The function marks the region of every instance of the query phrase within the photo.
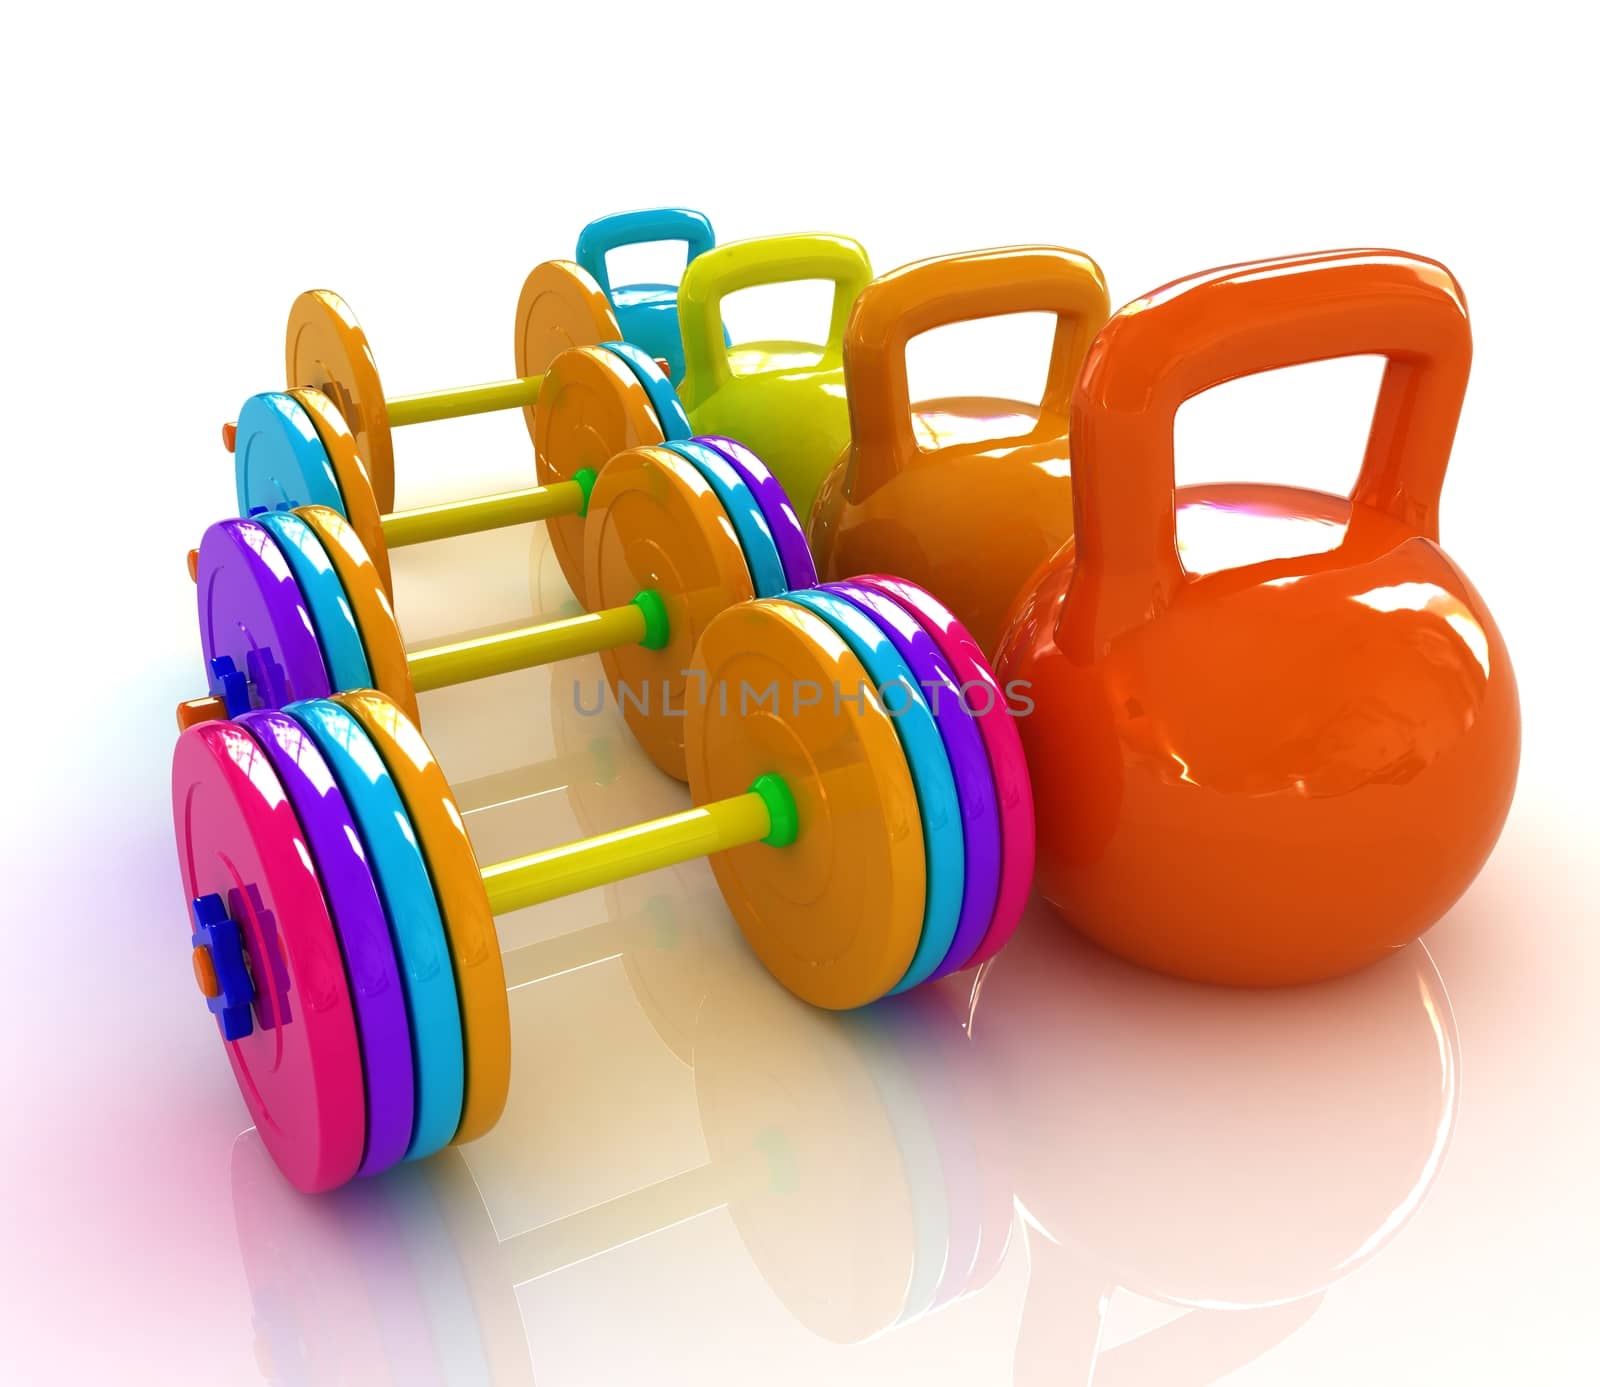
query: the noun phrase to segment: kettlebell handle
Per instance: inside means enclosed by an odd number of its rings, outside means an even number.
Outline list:
[[[1109,297],[1102,271],[1090,257],[1064,248],[1037,245],[1001,248],[950,255],[913,263],[873,280],[858,301],[845,338],[845,366],[853,445],[845,494],[858,504],[915,461],[921,451],[912,427],[906,353],[910,339],[935,328],[963,321],[1033,312],[1055,313],[1057,321],[1038,419],[1030,437],[1047,438],[1065,435],[1071,392],[1093,336],[1109,315]]]
[[[693,409],[732,378],[722,319],[722,300],[731,293],[761,285],[812,280],[832,281],[836,287],[828,334],[818,369],[842,367],[844,330],[852,305],[873,276],[865,249],[852,238],[828,234],[799,234],[759,238],[727,243],[701,255],[689,265],[679,286],[678,309],[686,366],[680,392],[686,408]]]
[[[1385,249],[1351,249],[1230,266],[1173,283],[1124,307],[1106,324],[1091,347],[1070,406],[1077,583],[1084,583],[1097,610],[1097,635],[1102,640],[1149,618],[1187,581],[1177,550],[1173,430],[1177,411],[1186,400],[1227,381],[1287,366],[1356,355],[1387,357],[1362,466],[1350,498],[1354,504],[1386,513],[1419,535],[1437,541],[1439,498],[1471,366],[1471,334],[1463,291],[1447,269],[1433,260]]]
[[[684,241],[687,246],[687,259],[690,263],[715,245],[712,224],[704,214],[691,209],[664,207],[616,213],[593,220],[582,229],[577,240],[575,259],[598,283],[608,298],[613,294],[605,258],[613,251],[626,246],[668,241]]]

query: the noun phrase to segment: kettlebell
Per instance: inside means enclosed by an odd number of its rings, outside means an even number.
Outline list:
[[[951,255],[907,265],[872,282],[859,298],[845,334],[844,363],[850,418],[850,442],[828,475],[810,519],[809,535],[819,569],[830,581],[865,572],[910,573],[951,608],[987,652],[993,651],[1010,608],[1026,581],[1072,535],[1067,405],[1089,343],[1110,312],[1107,289],[1099,266],[1079,252],[1047,246],[1024,246]],[[912,337],[950,323],[1027,312],[1054,313],[1056,325],[1043,398],[1037,406],[1004,399],[965,397],[910,403],[905,350]]]
[[[679,394],[697,433],[735,436],[754,450],[783,484],[799,516],[808,516],[820,483],[850,436],[843,367],[843,338],[850,309],[873,275],[865,250],[856,241],[836,235],[808,234],[767,237],[725,244],[698,257],[687,268],[678,292],[679,318],[683,336],[685,371]],[[722,326],[722,300],[726,295],[755,286],[809,280],[831,281],[836,288],[826,343],[760,341],[727,347]]]
[[[1064,919],[1114,953],[1169,975],[1232,985],[1281,985],[1334,977],[1386,956],[1429,928],[1467,888],[1493,848],[1511,803],[1521,747],[1518,694],[1505,643],[1480,595],[1439,546],[1439,498],[1470,368],[1472,336],[1457,280],[1438,262],[1389,250],[1355,249],[1228,267],[1168,286],[1121,309],[1094,340],[1070,406],[1076,532],[1021,599],[996,661],[1002,680],[1027,680],[1034,709],[1018,722],[1036,788],[1038,887]],[[1228,380],[1295,364],[1366,353],[1387,358],[1364,460],[1349,498],[1285,486],[1234,484],[1174,488],[1173,421],[1182,402]]]
[[[612,287],[606,261],[612,251],[628,246],[668,241],[684,241],[689,263],[716,245],[712,226],[705,214],[689,209],[668,207],[617,213],[590,221],[578,235],[575,261],[595,279],[612,304],[623,339],[653,358],[668,362],[668,375],[674,386],[683,379],[684,361],[678,318],[678,290],[676,285],[644,283]]]

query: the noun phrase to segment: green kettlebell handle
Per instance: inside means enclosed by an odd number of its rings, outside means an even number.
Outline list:
[[[856,299],[873,277],[865,248],[849,237],[824,234],[795,234],[728,243],[701,254],[688,265],[678,291],[678,310],[685,357],[685,374],[679,392],[686,409],[692,410],[732,379],[722,320],[722,301],[728,294],[761,285],[812,280],[833,281],[835,294],[828,333],[817,369],[842,369],[845,326]]]

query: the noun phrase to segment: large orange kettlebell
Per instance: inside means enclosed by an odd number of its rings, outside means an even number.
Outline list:
[[[1093,343],[1071,405],[1076,533],[1020,603],[997,662],[1003,680],[1030,680],[1034,710],[1019,722],[1036,791],[1039,889],[1070,923],[1118,955],[1173,975],[1232,984],[1280,985],[1341,975],[1393,951],[1431,926],[1466,889],[1494,846],[1512,799],[1521,744],[1517,690],[1505,645],[1481,597],[1438,545],[1439,497],[1470,368],[1471,336],[1460,286],[1440,264],[1394,251],[1352,250],[1224,268],[1175,284],[1124,307]],[[1253,372],[1359,353],[1388,358],[1361,472],[1349,499],[1289,487],[1237,484],[1174,488],[1173,423],[1180,404],[1206,389]]]
[[[1067,416],[1071,393],[1090,341],[1109,313],[1108,293],[1098,265],[1074,250],[1032,246],[960,254],[914,263],[873,281],[856,301],[843,349],[852,439],[827,478],[810,519],[809,534],[819,570],[829,581],[874,571],[910,574],[952,608],[987,652],[992,652],[1010,608],[1027,579],[1072,535]],[[1038,407],[1000,398],[962,397],[910,404],[905,347],[917,335],[954,322],[1026,312],[1054,313],[1057,321],[1044,395]]]

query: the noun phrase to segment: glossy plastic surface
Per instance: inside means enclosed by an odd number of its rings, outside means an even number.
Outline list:
[[[1011,606],[1033,572],[1073,534],[1066,410],[1084,355],[1110,308],[1100,267],[1078,251],[1030,246],[973,252],[918,262],[878,278],[861,294],[843,346],[851,429],[848,449],[834,461],[814,511],[804,512],[819,571],[826,581],[864,572],[894,573],[928,588],[992,652]],[[905,352],[910,339],[940,326],[972,319],[1031,312],[1053,313],[1057,321],[1043,396],[1036,407],[1007,400],[963,398],[911,404]]]
[[[804,529],[783,486],[752,450],[736,440],[720,435],[704,435],[695,440],[719,452],[730,464],[757,499],[781,558],[788,588],[795,589],[815,586],[817,575]]]
[[[665,440],[686,440],[694,435],[687,415],[667,376],[663,374],[655,359],[629,342],[606,342],[601,346],[616,355],[626,363],[649,395]]]
[[[511,1068],[510,1024],[499,941],[479,867],[448,784],[425,740],[391,700],[371,689],[336,695],[333,701],[355,718],[372,742],[395,784],[418,840],[444,924],[460,1007],[464,1049],[465,1088],[460,1121],[453,1138],[457,1143],[474,1140],[492,1129],[504,1108]]]
[[[363,688],[373,683],[360,634],[343,586],[326,551],[303,519],[291,512],[271,511],[260,514],[255,521],[273,537],[300,587],[301,597],[309,615],[332,689]]]
[[[1035,860],[1035,825],[1032,788],[1021,741],[1006,693],[1001,690],[978,643],[950,611],[919,586],[893,576],[863,575],[852,582],[886,594],[915,615],[925,630],[933,637],[952,669],[987,748],[989,768],[995,779],[1000,821],[1002,858],[994,912],[987,934],[967,964],[972,967],[994,956],[1013,935],[1032,890]]]
[[[703,255],[687,268],[678,295],[686,365],[680,393],[697,433],[731,435],[751,447],[781,481],[801,518],[808,516],[818,488],[850,438],[843,361],[846,322],[856,299],[872,277],[865,249],[849,238],[821,234],[771,237],[725,244]],[[831,280],[836,288],[827,341],[796,360],[793,352],[776,350],[776,344],[744,344],[736,349],[744,369],[736,372],[722,332],[722,300],[729,294],[755,286],[804,280]]]
[[[414,1079],[409,1018],[393,940],[372,873],[364,857],[351,811],[327,764],[302,726],[282,711],[256,711],[236,720],[265,752],[305,833],[305,841],[338,938],[356,1021],[365,1086],[365,1146],[358,1174],[372,1175],[400,1161],[410,1140],[414,1113]]]
[[[965,877],[965,846],[960,806],[950,765],[924,689],[877,620],[840,596],[816,588],[790,594],[784,600],[800,605],[826,621],[847,643],[868,674],[868,683],[856,689],[829,690],[826,698],[840,702],[861,695],[882,703],[898,735],[915,785],[926,854],[926,889],[923,927],[916,952],[892,992],[901,992],[930,978],[950,949],[961,910]]]
[[[239,411],[233,453],[239,515],[248,517],[259,511],[317,503],[343,512],[344,501],[330,461],[311,420],[299,403],[286,393],[270,392],[249,397]]]
[[[358,455],[365,461],[380,514],[394,508],[394,467],[391,435],[381,382],[366,337],[349,306],[333,291],[313,289],[298,296],[291,307],[286,330],[285,356],[287,386],[314,388],[330,399],[353,435]]]
[[[172,802],[186,921],[192,899],[214,893],[221,896],[239,928],[255,985],[254,1026],[248,1037],[225,1044],[245,1106],[279,1168],[297,1189],[315,1193],[350,1180],[361,1160],[364,1135],[363,1081],[355,1020],[338,945],[298,819],[264,751],[238,726],[220,721],[194,727],[179,737],[172,756]]]
[[[568,350],[623,338],[607,294],[589,273],[574,262],[550,261],[538,264],[528,276],[520,292],[515,316],[514,359],[517,376],[523,378],[546,374],[557,357]],[[524,408],[524,419],[537,446],[537,404]]]
[[[431,1154],[452,1141],[461,1117],[464,1086],[462,1017],[442,919],[412,823],[384,763],[359,723],[343,708],[326,700],[313,700],[285,709],[309,734],[333,774],[353,815],[400,961],[411,1025],[412,1057],[416,1084],[413,1126],[405,1157],[413,1160]]]
[[[755,598],[752,580],[740,543],[713,487],[690,462],[660,447],[634,448],[615,457],[600,475],[592,495],[586,531],[586,590],[594,608],[622,607],[644,588],[659,593],[668,611],[669,639],[657,649],[633,644],[601,653],[612,695],[641,746],[661,771],[685,780],[686,686],[698,682],[687,674],[701,667],[695,652],[700,635],[723,608]],[[748,779],[736,789],[742,794],[750,784]]]
[[[789,586],[782,560],[766,518],[753,491],[745,486],[741,476],[720,452],[696,441],[666,443],[661,446],[690,462],[713,488],[735,530],[748,565],[756,597],[780,596]]]
[[[342,507],[334,507],[347,518],[377,568],[386,591],[392,594],[393,586],[381,516],[371,478],[349,426],[332,401],[320,391],[300,386],[287,392],[303,409],[320,439],[332,468],[343,503]]]
[[[627,246],[664,241],[685,241],[688,263],[715,245],[715,234],[707,216],[687,208],[654,208],[612,214],[589,222],[579,234],[575,252],[576,262],[594,278],[613,305],[622,339],[641,348],[649,357],[667,360],[671,382],[675,385],[683,378],[684,364],[677,310],[677,285],[642,283],[612,286],[605,257],[612,251]]]
[[[224,693],[217,676],[217,661],[225,660],[248,679],[250,707],[280,707],[293,699],[325,696],[329,691],[328,676],[300,586],[277,543],[261,525],[249,520],[226,520],[210,526],[201,540],[195,572],[199,627],[204,668],[213,694]]]
[[[691,793],[698,802],[740,794],[759,774],[781,775],[797,801],[800,830],[795,844],[781,849],[758,844],[719,854],[710,861],[729,909],[760,960],[786,988],[815,1005],[837,1009],[861,1006],[887,993],[905,974],[921,937],[926,891],[924,842],[915,788],[893,721],[874,697],[834,705],[834,691],[855,692],[871,682],[865,668],[829,623],[788,601],[762,601],[731,607],[706,626],[696,657],[706,679],[689,681],[687,704],[687,770]]]
[[[1505,645],[1482,599],[1438,545],[1438,500],[1470,367],[1471,337],[1460,287],[1440,264],[1389,250],[1353,250],[1224,268],[1167,287],[1122,309],[1095,341],[1072,405],[1077,542],[1057,556],[1020,607],[998,662],[1001,679],[1028,678],[1038,711],[1020,721],[1039,807],[1039,888],[1068,921],[1114,952],[1168,974],[1220,982],[1268,986],[1331,977],[1382,958],[1433,924],[1470,883],[1492,848],[1511,802],[1519,756],[1519,700]],[[1265,485],[1173,488],[1173,418],[1183,400],[1232,378],[1301,362],[1361,353],[1388,357],[1364,460],[1351,499]]]
[[[375,686],[394,700],[412,721],[418,721],[417,703],[406,652],[383,580],[349,522],[335,512],[321,507],[304,507],[295,512],[315,534],[333,565],[353,612]]]
[[[989,767],[985,743],[966,704],[958,681],[936,642],[909,611],[878,590],[852,581],[824,587],[861,608],[889,639],[928,699],[955,783],[965,854],[965,863],[960,912],[948,951],[930,976],[936,979],[965,966],[984,938],[994,915],[1001,860],[1001,840],[994,778]]]
[[[596,346],[564,351],[549,365],[544,389],[535,409],[533,426],[538,480],[543,486],[571,480],[582,468],[599,474],[614,455],[631,448],[663,441],[665,435],[649,396],[630,366],[620,355]],[[584,564],[585,518],[575,516],[551,519],[545,527],[565,578],[581,608],[616,604],[596,603],[587,591]]]

